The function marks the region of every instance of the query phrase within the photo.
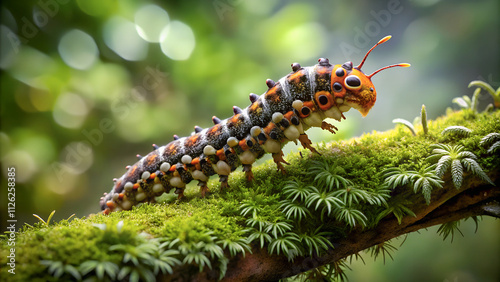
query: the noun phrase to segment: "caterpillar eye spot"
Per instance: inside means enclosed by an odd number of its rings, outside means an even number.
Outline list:
[[[339,92],[341,91],[343,87],[342,86],[339,82],[335,82],[333,85],[333,89],[335,92]]]
[[[250,140],[248,140],[247,139],[246,144],[248,147],[252,147],[253,146],[253,142]]]
[[[370,92],[373,92],[375,90],[373,89],[375,88],[371,87],[369,88]]]
[[[297,116],[293,116],[291,119],[291,123],[296,126],[300,124],[300,122]]]
[[[322,95],[318,97],[318,101],[320,105],[326,105],[328,102],[328,98],[324,95]]]
[[[287,128],[289,125],[289,121],[287,119],[283,119],[280,124],[284,127]]]
[[[309,107],[306,106],[301,109],[301,114],[304,116],[308,116],[310,114],[311,110],[310,111]]]
[[[352,90],[355,90],[361,88],[361,81],[358,77],[354,75],[350,75],[345,79],[345,83],[346,87]]]
[[[267,138],[264,133],[260,133],[258,136],[258,139],[262,141],[266,141],[267,139]]]
[[[337,77],[341,77],[345,75],[345,72],[343,68],[338,68],[335,73]]]

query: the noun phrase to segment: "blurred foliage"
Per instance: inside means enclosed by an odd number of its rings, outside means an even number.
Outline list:
[[[81,216],[98,210],[98,197],[111,188],[112,178],[122,175],[124,166],[133,162],[135,153],[146,154],[149,150],[147,143],[166,144],[173,134],[188,135],[195,124],[206,127],[211,125],[210,116],[229,117],[232,105],[248,106],[248,92],[264,93],[266,78],[278,79],[288,73],[292,62],[313,66],[319,57],[327,57],[334,65],[350,60],[357,63],[372,45],[385,35],[392,34],[394,39],[376,50],[368,59],[365,70],[369,72],[385,65],[404,61],[413,64],[411,69],[389,70],[377,75],[374,81],[379,95],[377,104],[367,118],[362,120],[359,114],[350,112],[339,126],[340,132],[334,136],[319,130],[310,130],[313,141],[343,138],[366,131],[387,129],[393,126],[391,120],[396,117],[409,118],[418,114],[415,105],[427,104],[429,119],[444,113],[453,96],[473,95],[466,82],[477,79],[485,81],[496,89],[500,85],[498,48],[500,40],[498,11],[500,4],[497,0],[465,1],[416,0],[412,1],[330,1],[224,0],[204,1],[64,0],[2,1],[0,33],[1,109],[0,146],[2,187],[6,187],[7,167],[16,166],[16,214],[20,221],[33,222],[32,214],[47,214],[56,208],[63,219],[74,213]],[[479,97],[479,104],[491,103],[490,97]]]

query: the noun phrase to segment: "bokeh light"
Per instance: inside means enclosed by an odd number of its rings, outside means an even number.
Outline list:
[[[71,93],[67,93],[60,95],[56,102],[53,111],[53,116],[56,123],[64,127],[69,128],[79,128],[84,122],[89,110],[85,102],[79,95]]]
[[[161,39],[160,46],[161,44],[161,49],[166,56],[174,60],[186,60],[189,58],[195,47],[195,37],[193,32],[191,28],[187,25],[179,21],[173,21],[166,27],[165,27],[161,34]]]
[[[167,12],[160,7],[156,5],[145,5],[138,10],[135,14],[135,22],[137,31],[140,36],[146,41],[156,43],[160,41],[161,32],[169,23],[169,17]]]
[[[71,67],[77,69],[82,70],[90,68],[94,64],[97,59],[99,52],[96,44],[94,40],[91,36],[84,32],[77,29],[75,29],[70,31],[63,35],[59,43],[58,48],[61,57],[66,64]]]
[[[294,27],[284,33],[278,45],[280,46],[282,50],[289,50],[287,56],[299,61],[308,59],[311,54],[318,54],[324,49],[325,43],[325,37],[322,35],[326,33],[325,28],[320,24],[313,22],[309,22]],[[300,45],[296,43],[300,41]]]
[[[10,30],[6,25],[0,25],[0,69],[6,69],[12,64],[16,54],[19,50],[20,41],[16,34]]]
[[[11,65],[8,69],[8,72],[16,79],[30,86],[37,88],[45,89],[47,87],[40,78],[51,70],[56,67],[57,64],[53,58],[35,49],[28,46],[22,45],[16,54]]]
[[[31,180],[33,176],[37,171],[38,169],[36,165],[35,161],[31,155],[27,152],[22,150],[13,150],[6,154],[2,160],[2,171],[5,177],[7,177],[8,167],[12,167],[23,168],[16,171],[16,183],[25,183]]]
[[[108,47],[125,60],[134,61],[142,60],[146,57],[148,50],[148,44],[139,35],[136,30],[136,25],[122,17],[117,17],[112,18],[105,23],[103,34],[105,43]]]
[[[80,174],[84,172],[90,168],[93,163],[93,150],[91,144],[87,141],[70,142],[62,151],[61,159],[65,167],[74,174]]]

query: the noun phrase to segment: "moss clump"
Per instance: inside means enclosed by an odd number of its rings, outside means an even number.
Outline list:
[[[388,168],[417,171],[427,166],[426,159],[432,152],[432,145],[439,143],[460,145],[477,156],[479,166],[486,172],[500,166],[500,159],[494,154],[487,153],[489,148],[480,145],[481,139],[489,133],[500,132],[500,111],[478,114],[470,110],[463,110],[429,122],[427,134],[423,134],[422,126],[416,126],[417,135],[413,136],[405,127],[399,126],[387,132],[375,132],[348,140],[316,145],[321,156],[302,151],[303,158],[298,152],[288,155],[287,176],[277,172],[274,164],[270,161],[254,168],[255,182],[247,183],[242,172],[234,172],[229,179],[230,188],[221,192],[217,180],[211,180],[212,193],[202,199],[193,187],[179,203],[167,195],[160,198],[158,204],[148,204],[106,216],[98,214],[83,218],[57,222],[48,226],[41,223],[23,227],[17,235],[16,248],[16,275],[7,274],[8,267],[1,267],[0,279],[23,281],[75,279],[77,274],[83,279],[96,277],[108,280],[128,278],[150,280],[159,275],[168,275],[174,269],[188,273],[212,269],[219,274],[211,279],[223,277],[229,259],[233,256],[250,252],[250,245],[267,246],[268,251],[293,258],[298,255],[318,254],[332,247],[331,243],[354,229],[364,229],[374,227],[380,218],[392,212],[397,216],[412,214],[399,202],[391,203],[389,190],[385,188],[383,171]],[[456,125],[467,127],[473,132],[467,136],[441,135],[446,127]],[[1,239],[0,263],[5,266],[10,247],[5,236]],[[327,182],[337,177],[348,180],[344,183]],[[299,189],[305,190],[303,196],[293,198]],[[100,262],[106,271],[100,273],[97,269]],[[319,163],[324,167],[324,173],[317,169]],[[50,263],[59,262],[51,271]],[[295,188],[283,188],[291,182]],[[397,215],[395,210],[405,212]],[[73,267],[78,273],[72,273]]]

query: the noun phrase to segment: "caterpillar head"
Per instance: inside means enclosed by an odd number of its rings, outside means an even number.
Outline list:
[[[353,63],[349,61],[341,65],[334,66],[331,77],[331,87],[334,97],[343,99],[343,103],[358,110],[362,115],[363,117],[366,116],[375,103],[376,99],[376,91],[371,79],[375,74],[385,69],[396,67],[409,67],[411,64],[403,63],[391,65],[379,69],[367,76],[361,69],[367,57],[374,48],[383,43],[389,40],[392,36],[387,36],[383,38],[368,51],[362,61],[357,67],[353,67]]]

